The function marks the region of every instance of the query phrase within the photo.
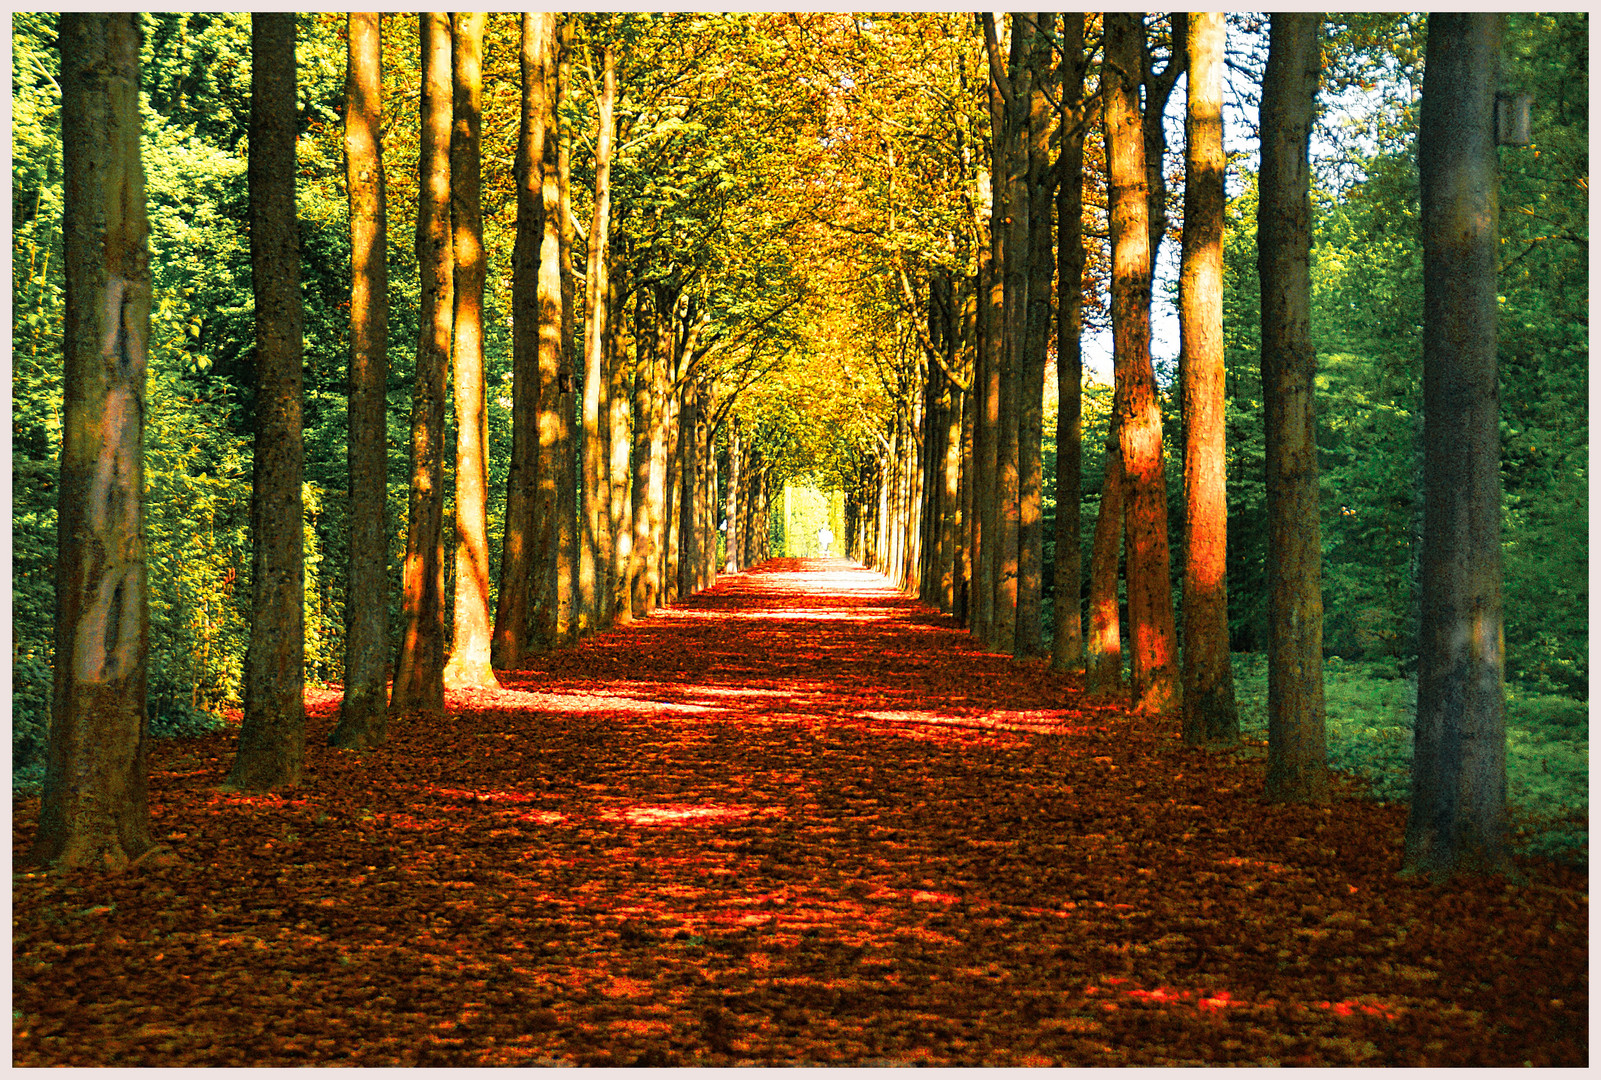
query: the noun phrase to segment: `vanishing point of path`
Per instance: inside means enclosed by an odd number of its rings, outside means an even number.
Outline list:
[[[277,797],[220,794],[237,731],[152,746],[153,829],[184,861],[119,877],[14,874],[14,1061],[16,1065],[1047,1064],[1585,1065],[1587,1058],[1587,887],[1582,873],[1534,865],[1525,883],[1442,891],[1396,880],[1404,812],[1340,797],[1323,808],[1263,804],[1260,749],[1215,756],[1183,748],[1172,728],[1084,698],[1077,680],[980,652],[950,621],[893,592],[881,577],[838,561],[780,561],[728,578],[688,602],[507,675],[503,692],[452,696],[448,716],[394,720],[388,747],[363,754],[327,749],[338,693],[313,695],[306,786]],[[26,852],[39,800],[14,799],[14,854]]]

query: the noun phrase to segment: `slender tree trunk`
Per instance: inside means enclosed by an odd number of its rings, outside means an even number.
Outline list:
[[[728,434],[728,471],[726,483],[727,493],[725,505],[726,532],[725,549],[725,571],[730,574],[737,573],[742,569],[739,542],[740,534],[741,462],[741,451],[740,426],[738,417],[730,419]]]
[[[1081,530],[1082,470],[1082,327],[1084,254],[1083,237],[1084,112],[1082,98],[1088,63],[1084,54],[1084,14],[1064,14],[1062,37],[1064,52],[1059,80],[1061,148],[1060,180],[1056,195],[1058,303],[1057,326],[1058,396],[1054,573],[1054,635],[1051,666],[1057,671],[1078,671],[1084,668],[1084,642],[1080,601],[1082,574]]]
[[[664,605],[671,605],[680,598],[681,541],[683,534],[683,486],[684,446],[683,405],[681,392],[674,392],[670,386],[666,406],[666,445],[664,483],[664,543],[662,567]]]
[[[651,483],[653,459],[651,449],[656,432],[654,417],[659,338],[655,322],[652,289],[640,282],[635,291],[634,337],[636,358],[632,404],[633,418],[632,470],[631,477],[632,534],[627,576],[629,588],[626,602],[633,616],[644,617],[651,610],[647,603],[647,564],[652,560],[653,542],[652,521],[653,513]]]
[[[58,513],[54,687],[45,776],[32,860],[65,869],[120,870],[151,851],[146,754],[148,599],[143,513],[143,438],[151,288],[144,178],[140,153],[140,39],[137,15],[65,12],[60,19],[65,281],[62,439]]]
[[[1105,14],[1106,59],[1104,100],[1113,255],[1112,292],[1116,408],[1123,470],[1127,544],[1127,584],[1131,637],[1133,707],[1142,713],[1169,713],[1180,707],[1180,688],[1174,612],[1170,587],[1162,429],[1150,352],[1151,260],[1143,129],[1138,93],[1143,33],[1138,16],[1111,12]]]
[[[453,644],[443,677],[446,688],[499,688],[490,662],[491,640],[489,549],[487,534],[487,415],[485,397],[482,310],[486,271],[480,200],[482,54],[485,12],[453,14],[453,121],[450,150],[454,272],[454,399],[456,422],[455,503],[455,580]]]
[[[576,348],[577,276],[573,261],[575,230],[572,211],[570,153],[572,137],[568,121],[559,118],[557,152],[558,208],[558,246],[562,313],[561,320],[560,425],[557,436],[556,558],[557,642],[567,642],[576,637],[579,628],[578,573],[578,453],[576,425],[577,393]],[[557,69],[558,93],[565,95],[572,84],[570,74],[573,33],[572,15],[561,16]]]
[[[1239,722],[1230,664],[1226,578],[1227,512],[1225,473],[1223,299],[1224,156],[1222,134],[1222,70],[1226,32],[1222,12],[1188,14],[1188,99],[1186,117],[1186,176],[1179,306],[1186,513],[1184,570],[1183,737],[1191,745],[1231,745],[1239,742]]]
[[[1275,13],[1272,19],[1269,56],[1263,84],[1258,259],[1261,293],[1262,386],[1265,405],[1266,496],[1269,525],[1267,580],[1269,592],[1269,750],[1267,798],[1277,801],[1316,800],[1325,795],[1327,778],[1322,659],[1319,500],[1315,446],[1313,381],[1316,363],[1310,333],[1310,274],[1311,216],[1308,152],[1319,74],[1320,13]]]
[[[541,321],[538,295],[541,249],[544,231],[543,172],[546,114],[545,58],[554,19],[550,13],[525,13],[522,18],[520,56],[522,88],[516,168],[517,224],[512,263],[513,354],[512,371],[512,444],[508,475],[500,577],[491,650],[493,665],[506,670],[518,667],[529,648],[531,598],[536,588],[535,554],[538,549],[541,397],[540,350]]]
[[[251,220],[250,240],[256,316],[256,401],[251,513],[252,553],[252,624],[245,668],[244,713],[238,752],[225,783],[229,787],[256,792],[300,783],[303,767],[305,730],[304,689],[304,545],[302,409],[303,312],[300,285],[300,245],[295,201],[296,75],[294,14],[256,13],[252,15],[252,94],[249,169]]]
[[[1113,411],[1106,446],[1101,498],[1092,543],[1088,604],[1089,610],[1089,632],[1086,642],[1086,682],[1090,693],[1108,696],[1116,695],[1122,688],[1121,624],[1118,593],[1119,561],[1124,532],[1123,475],[1117,414]]]
[[[411,423],[410,459],[411,471],[406,555],[403,570],[404,631],[391,698],[392,711],[442,711],[444,654],[443,455],[445,380],[451,345],[453,286],[450,211],[451,44],[448,17],[438,13],[419,14],[422,89],[420,102],[419,197],[416,244],[420,283],[419,339]]]
[[[545,39],[541,68],[537,75],[546,87],[542,103],[542,176],[536,313],[538,330],[538,475],[531,591],[531,636],[534,646],[548,650],[558,639],[559,584],[558,559],[561,541],[559,483],[564,475],[562,462],[571,458],[567,437],[572,409],[570,367],[563,362],[562,201],[559,173],[561,134],[556,113],[562,91],[554,13],[533,13],[536,33]]]
[[[346,174],[351,234],[351,341],[348,376],[348,447],[350,533],[345,613],[344,689],[339,720],[329,744],[348,749],[375,748],[386,739],[388,636],[387,526],[387,376],[388,318],[386,213],[381,144],[382,94],[380,16],[376,13],[349,13],[345,127]]]
[[[1424,529],[1420,560],[1421,610],[1412,796],[1406,834],[1405,865],[1409,871],[1438,875],[1495,873],[1509,865],[1502,603],[1500,446],[1497,355],[1498,166],[1494,117],[1502,16],[1494,13],[1430,13],[1419,144],[1424,270]]]
[[[625,317],[622,282],[627,263],[619,250],[616,261],[619,272],[609,275],[608,332],[608,432],[609,519],[608,524],[609,586],[606,594],[609,622],[624,624],[632,621],[628,572],[632,549],[632,516],[630,476],[631,439],[630,420],[632,411],[631,374],[627,360],[627,339],[624,333]]]
[[[579,547],[578,584],[584,629],[593,632],[601,616],[604,566],[599,560],[608,500],[604,480],[607,446],[601,435],[601,407],[604,359],[606,284],[606,262],[610,209],[610,170],[615,124],[616,77],[614,55],[609,45],[602,48],[602,90],[597,106],[599,124],[595,156],[595,188],[592,217],[587,242],[585,357],[583,412],[583,469],[582,502],[583,534]]]

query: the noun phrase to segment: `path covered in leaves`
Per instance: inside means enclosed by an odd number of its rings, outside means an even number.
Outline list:
[[[1404,812],[1341,796],[1322,808],[1264,805],[1261,748],[1217,756],[1184,749],[1173,728],[1084,698],[1078,681],[976,650],[963,632],[845,561],[783,562],[730,577],[682,606],[537,662],[498,693],[452,697],[448,716],[394,722],[388,747],[364,754],[326,749],[338,694],[314,696],[305,787],[277,797],[219,793],[236,735],[154,744],[151,786],[155,832],[183,861],[110,879],[25,872],[13,875],[15,1065],[987,1064],[1583,1065],[1587,1060],[1587,883],[1580,872],[1525,863],[1526,882],[1448,891],[1396,879]],[[20,863],[34,829],[38,799],[14,800],[14,852]]]

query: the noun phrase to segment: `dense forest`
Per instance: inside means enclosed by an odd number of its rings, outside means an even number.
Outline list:
[[[1056,15],[597,14],[461,17],[298,15],[281,31],[277,130],[259,88],[267,57],[246,14],[137,15],[137,125],[150,280],[141,480],[149,607],[143,710],[152,736],[211,731],[243,708],[243,744],[285,755],[303,684],[345,687],[348,746],[381,742],[387,679],[397,708],[439,708],[445,686],[488,685],[526,658],[648,613],[775,554],[774,511],[787,483],[845,493],[845,552],[961,621],[989,651],[1049,661],[1180,725],[1191,743],[1229,745],[1267,719],[1270,796],[1316,799],[1327,764],[1359,772],[1381,749],[1406,761],[1432,735],[1428,626],[1437,615],[1425,534],[1473,440],[1440,434],[1440,466],[1426,452],[1429,341],[1426,143],[1431,19],[1399,13],[1308,18]],[[1588,23],[1584,13],[1506,15],[1488,73],[1463,77],[1487,110],[1531,102],[1529,129],[1493,144],[1492,485],[1496,604],[1504,606],[1504,671],[1514,800],[1548,791],[1518,770],[1587,769]],[[13,785],[42,781],[62,699],[59,513],[79,512],[67,479],[69,309],[64,39],[60,16],[12,16]],[[1298,322],[1277,284],[1293,275],[1299,198],[1306,285]],[[235,767],[241,786],[294,782],[295,763]],[[278,253],[267,194],[275,180],[292,207]],[[1361,684],[1349,741],[1341,732],[1335,688]],[[287,642],[296,672],[251,675]],[[1196,297],[1215,253],[1214,307],[1186,308]],[[1201,135],[1208,67],[1215,161]],[[290,686],[287,720],[254,716]],[[290,344],[261,335],[290,317],[300,325]]]

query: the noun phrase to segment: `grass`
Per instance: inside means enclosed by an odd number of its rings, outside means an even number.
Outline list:
[[[1548,856],[1572,863],[1588,864],[1588,704],[1568,697],[1507,686],[1507,774],[1515,849],[1523,853]],[[1404,803],[1408,798],[1411,772],[1413,686],[1398,674],[1393,662],[1328,659],[1325,663],[1326,724],[1330,767],[1364,780],[1375,800]],[[1265,654],[1234,654],[1233,665],[1243,733],[1249,738],[1267,738],[1267,675]]]

